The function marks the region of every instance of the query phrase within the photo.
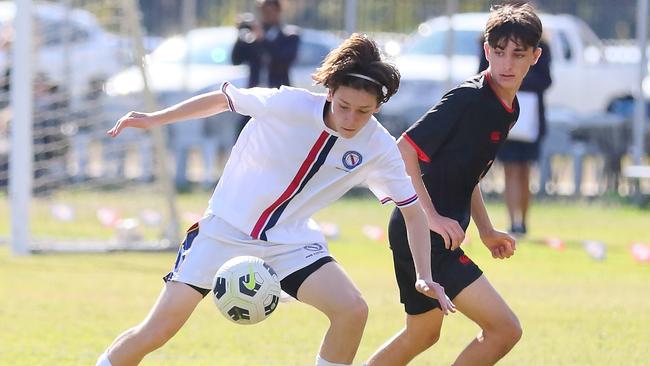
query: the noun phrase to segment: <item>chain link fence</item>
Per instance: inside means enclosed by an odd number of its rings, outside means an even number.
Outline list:
[[[432,17],[445,14],[448,0],[354,0],[357,5],[357,30],[364,32],[391,32],[408,33],[414,30],[418,24]],[[577,16],[586,21],[595,31],[598,36],[605,39],[620,39],[633,38],[635,34],[636,8],[636,0],[617,0],[614,7],[612,0],[580,0],[576,1],[556,0],[537,0],[533,2],[541,11],[552,13],[565,13]],[[285,20],[290,23],[305,27],[330,30],[344,30],[346,0],[285,0],[284,4]],[[182,28],[181,19],[178,15],[182,12],[183,0],[139,0],[140,6],[143,12],[143,21],[146,28],[151,34],[164,36],[180,32]],[[196,0],[196,16],[199,26],[233,25],[237,14],[244,12],[255,12],[255,0]],[[457,12],[481,12],[489,10],[490,6],[501,1],[479,0],[457,0]],[[101,1],[85,1],[90,6],[97,6]]]

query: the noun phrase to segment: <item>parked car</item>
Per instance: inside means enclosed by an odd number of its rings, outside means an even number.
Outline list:
[[[238,33],[235,27],[195,28],[185,35],[174,36],[166,40],[147,57],[149,87],[156,97],[159,106],[169,106],[198,93],[218,89],[224,81],[242,87],[247,85],[248,69],[247,65],[232,65],[230,57]],[[205,172],[204,183],[208,187],[214,178],[214,161],[217,150],[229,150],[236,139],[237,127],[241,117],[233,113],[224,113],[206,120],[193,120],[167,126],[170,143],[175,152],[177,167],[176,185],[181,187],[187,184],[185,175],[187,152],[191,147],[202,148]],[[320,64],[329,51],[338,45],[339,39],[330,33],[307,29],[302,29],[297,61],[291,69],[290,77],[293,86],[314,90],[325,90],[312,84],[311,75]],[[107,98],[107,112],[115,119],[130,110],[141,110],[145,109],[142,92],[144,84],[139,68],[134,66],[124,70],[110,78],[106,84]]]
[[[147,57],[148,74],[151,91],[159,97],[159,102],[170,102],[170,95],[175,95],[171,99],[179,100],[207,87],[216,86],[226,80],[236,85],[245,85],[248,77],[248,67],[244,65],[233,65],[229,58],[237,36],[237,30],[233,27],[215,27],[193,29],[185,35],[177,35],[166,40]],[[314,89],[311,75],[329,51],[338,45],[338,38],[327,32],[303,29],[301,33],[301,40],[297,60],[291,70],[291,81],[294,86],[310,89]],[[138,67],[132,66],[111,77],[107,85],[108,96],[120,97],[142,93],[144,84]],[[128,98],[132,105],[135,100]]]
[[[33,8],[34,23],[33,32],[36,52],[33,59],[36,74],[42,74],[54,83],[68,91],[71,97],[70,106],[74,109],[79,109],[84,98],[92,89],[123,68],[129,57],[128,49],[125,45],[126,39],[108,32],[99,25],[94,15],[86,10],[67,7],[62,4],[42,2],[35,2]],[[16,11],[16,1],[0,1],[0,28],[11,27]],[[0,70],[4,70],[8,65],[10,55],[6,52],[0,52]]]
[[[450,21],[448,17],[436,17],[420,25],[404,44],[400,53],[394,59],[402,75],[400,91],[382,109],[382,116],[385,122],[397,130],[404,128],[404,124],[411,123],[435,104],[448,86],[447,79],[450,68],[452,86],[477,72],[480,47],[488,13],[461,13],[453,16]],[[553,84],[546,94],[546,101],[549,109],[567,109],[581,114],[605,112],[608,105],[621,96],[632,95],[636,72],[633,64],[613,63],[604,58],[602,42],[581,19],[571,15],[555,15],[541,14],[541,18],[544,28],[544,36],[548,43],[553,57],[551,68]],[[446,57],[447,41],[450,24],[454,32],[453,55],[449,64]]]

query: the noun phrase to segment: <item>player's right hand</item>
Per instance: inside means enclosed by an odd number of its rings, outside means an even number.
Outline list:
[[[432,298],[437,299],[441,307],[442,312],[447,315],[451,312],[455,314],[456,310],[455,306],[446,294],[445,295],[444,289],[441,285],[436,282],[432,281],[428,281],[423,279],[418,279],[415,284],[416,290],[421,293]]]
[[[445,244],[445,248],[453,250],[459,248],[465,237],[465,233],[457,221],[453,219],[437,214],[432,215],[427,215],[427,218],[429,229],[439,234],[443,239]]]
[[[123,129],[127,127],[142,128],[148,128],[152,126],[151,116],[149,114],[131,111],[119,119],[113,127],[107,131],[107,134],[112,137],[116,137]]]

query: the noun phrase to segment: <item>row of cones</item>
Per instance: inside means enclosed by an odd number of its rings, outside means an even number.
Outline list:
[[[595,240],[586,240],[582,242],[584,251],[593,259],[600,261],[605,260],[607,255],[607,246],[604,242]],[[630,248],[630,254],[634,260],[640,263],[650,263],[650,244],[642,243],[633,243]],[[544,239],[544,244],[556,250],[563,250],[567,248],[563,240],[553,237]]]
[[[117,210],[106,207],[97,208],[96,217],[103,226],[124,230],[135,230],[140,224],[140,220],[145,226],[155,227],[161,225],[162,215],[157,210],[145,209],[140,212],[139,218],[121,218]],[[595,240],[584,240],[583,249],[592,259],[600,261],[605,260],[607,255],[607,247],[604,242]],[[51,215],[59,221],[75,221],[75,211],[70,205],[58,203],[51,206]],[[630,253],[634,260],[640,263],[650,263],[650,244],[640,243],[634,243],[630,248]],[[384,228],[376,225],[366,224],[361,229],[364,236],[373,241],[385,241],[386,236]],[[337,240],[341,234],[337,224],[330,222],[319,222],[320,228],[328,240]],[[567,246],[562,239],[555,237],[549,237],[543,240],[544,244],[553,249],[563,251]],[[182,219],[189,222],[196,222],[201,218],[200,214],[185,211],[182,215]],[[470,244],[470,239],[468,234],[463,244]]]
[[[582,242],[584,251],[593,259],[599,261],[605,260],[607,256],[607,246],[604,242],[595,240],[586,240]],[[634,243],[630,248],[630,253],[634,260],[640,263],[650,263],[650,244],[640,243]],[[362,226],[361,230],[364,235],[371,240],[376,241],[385,241],[385,230],[379,226],[366,224]],[[319,222],[322,231],[328,240],[335,240],[339,238],[340,232],[337,224],[329,222]],[[562,251],[566,249],[566,244],[562,239],[554,237],[550,237],[543,240],[544,244],[553,249]],[[463,245],[471,244],[471,240],[469,235],[466,235]]]

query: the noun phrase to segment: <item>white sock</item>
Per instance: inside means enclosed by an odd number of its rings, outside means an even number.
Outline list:
[[[103,352],[98,358],[97,361],[96,366],[112,366],[112,365],[108,358],[107,352]]]
[[[333,363],[326,360],[321,357],[320,354],[317,357],[316,362],[316,366],[349,366],[352,364],[347,364]]]

